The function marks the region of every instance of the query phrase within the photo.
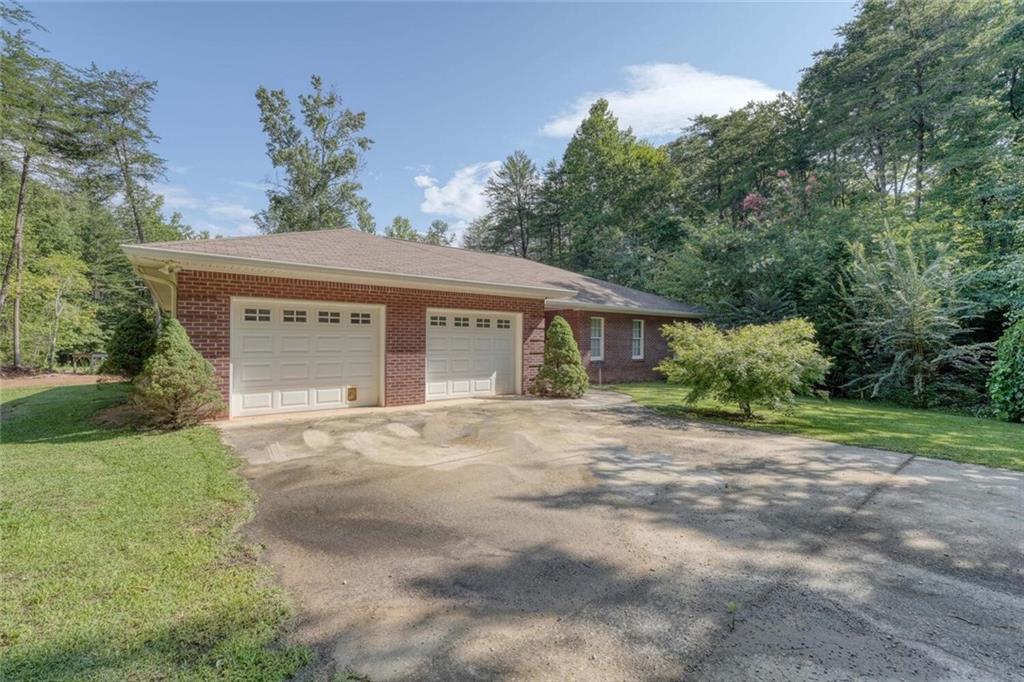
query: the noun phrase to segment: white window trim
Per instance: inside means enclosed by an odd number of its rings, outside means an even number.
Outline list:
[[[633,319],[631,330],[631,355],[633,360],[644,360],[645,344],[645,321],[642,319]],[[638,340],[639,340],[639,354],[633,353],[633,343]],[[638,339],[636,338],[635,334],[637,327],[637,323],[639,323],[640,334]]]
[[[605,320],[603,317],[591,316],[590,321],[589,333],[590,335],[590,359],[593,361],[603,361],[605,353]],[[594,349],[594,322],[599,321],[600,331],[600,337],[599,349]]]

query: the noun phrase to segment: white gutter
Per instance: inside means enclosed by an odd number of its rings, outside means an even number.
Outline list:
[[[172,249],[124,243],[121,247],[135,266],[154,261],[173,264],[177,269],[189,269],[230,272],[241,269],[273,270],[276,275],[297,277],[303,279],[366,282],[386,286],[481,292],[533,298],[570,298],[576,295],[575,291],[561,288],[514,285],[422,275],[408,275],[388,272],[330,266],[322,266],[248,257],[185,252]]]
[[[577,310],[623,314],[635,314],[695,319],[703,319],[703,314],[699,312],[652,308],[585,303],[580,301],[567,299],[545,300],[545,310]]]

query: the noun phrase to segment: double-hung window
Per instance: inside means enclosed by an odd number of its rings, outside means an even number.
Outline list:
[[[632,360],[642,360],[644,357],[644,320],[635,318],[632,322],[631,351]]]
[[[604,358],[604,330],[605,332],[604,318],[598,317],[590,317],[590,359],[594,361],[602,361]]]

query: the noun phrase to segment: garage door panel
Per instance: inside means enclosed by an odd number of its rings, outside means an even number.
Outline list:
[[[268,382],[273,380],[273,364],[269,362],[264,363],[245,363],[240,366],[239,371],[239,378],[242,383],[250,383]]]
[[[460,336],[452,339],[450,347],[452,351],[461,352],[467,352],[471,350],[472,344],[472,339],[468,336]]]
[[[317,353],[341,353],[344,349],[343,338],[339,335],[328,336],[326,335],[317,335],[315,342],[315,348]]]
[[[283,382],[291,382],[299,380],[306,380],[310,379],[310,368],[308,362],[285,362],[280,364],[280,368],[279,379]]]
[[[446,335],[434,334],[428,333],[427,348],[428,353],[432,351],[445,351],[449,349],[450,345],[450,340]]]
[[[372,363],[368,361],[366,362],[350,361],[346,366],[344,376],[348,379],[366,379],[372,377],[374,372],[374,368]]]
[[[480,352],[491,353],[494,349],[493,339],[489,337],[475,337],[473,340],[473,345],[472,350],[475,352]]]
[[[469,372],[471,369],[471,363],[469,358],[463,357],[457,357],[451,359],[451,371],[459,373]]]
[[[310,389],[292,389],[290,390],[281,390],[279,394],[280,396],[280,407],[285,408],[289,408],[310,407]]]
[[[244,353],[269,353],[273,352],[273,335],[269,334],[257,334],[247,333],[242,335],[241,340],[241,348]]]
[[[340,304],[303,304],[263,301],[256,303],[236,302],[233,306],[232,349],[232,416],[377,404],[380,395],[379,378],[380,358],[379,342],[380,324],[358,322],[363,319],[377,320],[377,314],[359,306]],[[243,320],[246,308],[260,310],[259,319]],[[285,311],[305,311],[305,322],[293,321],[297,315]],[[356,399],[350,398],[353,387]]]
[[[273,391],[257,392],[245,393],[240,396],[240,401],[242,409],[247,410],[256,410],[271,409],[273,406]]]
[[[334,388],[322,388],[314,389],[314,407],[322,408],[333,407],[341,407],[343,404],[343,392],[339,386]]]
[[[284,353],[308,353],[310,349],[310,339],[308,335],[299,335],[292,334],[288,335],[281,335],[279,338],[279,352]]]
[[[448,383],[446,379],[441,381],[428,381],[427,386],[427,397],[442,397],[448,394]]]
[[[343,365],[339,362],[317,362],[315,366],[315,376],[317,380],[328,380],[335,379],[340,380],[343,376]]]

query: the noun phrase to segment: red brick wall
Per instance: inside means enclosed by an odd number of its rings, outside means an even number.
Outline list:
[[[604,383],[658,380],[664,377],[653,369],[663,359],[669,355],[667,343],[660,331],[661,326],[678,320],[661,316],[601,313],[573,310],[547,311],[546,316],[548,322],[557,314],[565,318],[572,328],[591,381]],[[591,316],[605,318],[604,361],[591,360],[590,335],[590,320]],[[632,359],[632,323],[633,319],[643,319],[645,323],[645,342],[644,357],[641,361]]]
[[[517,312],[523,315],[522,388],[527,390],[542,362],[545,321],[542,300],[377,286],[186,270],[178,273],[177,317],[187,331],[195,348],[213,364],[225,402],[229,402],[230,332],[230,300],[232,296],[274,298],[351,303],[382,304],[386,306],[385,352],[385,399],[388,406],[424,403],[425,397],[426,308],[430,307]]]

